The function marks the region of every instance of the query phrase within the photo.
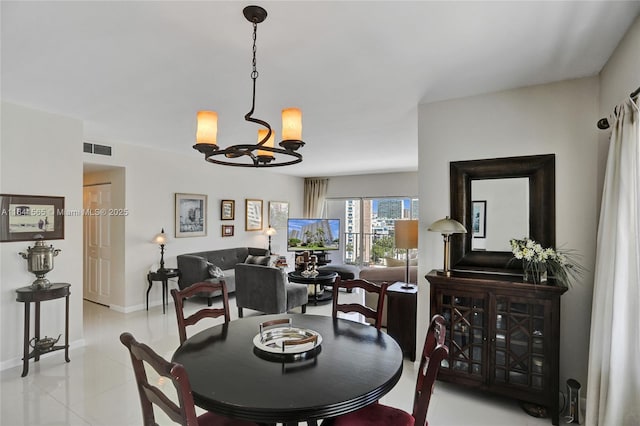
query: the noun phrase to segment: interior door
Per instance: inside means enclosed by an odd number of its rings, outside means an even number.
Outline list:
[[[111,202],[111,183],[85,186],[83,190],[83,203],[84,213],[83,217],[84,237],[84,299],[109,306],[111,302],[111,241],[110,237],[111,225],[110,216]]]

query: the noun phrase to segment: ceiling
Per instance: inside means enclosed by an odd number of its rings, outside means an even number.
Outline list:
[[[296,105],[303,109],[303,163],[271,170],[296,176],[324,176],[418,170],[417,116],[418,104],[598,74],[640,10],[640,1],[434,2],[366,1],[262,1],[269,16],[258,28],[256,117],[268,120],[280,135],[280,109]],[[252,25],[241,15],[246,2],[196,1],[83,1],[57,2],[1,1],[1,87],[3,100],[80,119],[84,122],[85,140],[98,143],[127,143],[202,156],[193,150],[196,112],[205,108],[219,113],[218,144],[255,143],[257,127],[242,118],[251,106],[251,59]]]

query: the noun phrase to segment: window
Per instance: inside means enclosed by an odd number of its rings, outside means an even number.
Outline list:
[[[405,219],[418,219],[419,204],[417,198],[407,197],[391,197],[387,198],[367,198],[329,199],[325,201],[324,211],[327,218],[339,218],[341,222],[341,232],[345,232],[342,240],[346,242],[341,247],[342,259],[344,263],[360,265],[385,265],[384,257],[403,257],[407,254],[402,250],[398,253],[395,247],[394,225],[396,220]]]

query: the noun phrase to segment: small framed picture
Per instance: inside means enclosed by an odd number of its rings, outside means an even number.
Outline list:
[[[473,238],[486,238],[486,200],[481,200],[477,201],[472,201],[472,234]]]
[[[234,225],[222,225],[222,237],[230,237],[234,235]]]
[[[222,200],[221,203],[221,220],[234,220],[235,216],[235,201],[233,200]]]
[[[255,199],[245,199],[245,231],[258,231],[262,230],[263,226],[263,218],[262,220],[263,212],[263,201]]]
[[[207,195],[193,194],[189,194],[175,193],[175,237],[188,237],[207,236],[206,222]]]
[[[27,241],[42,237],[43,240],[64,239],[64,221],[65,217],[64,202],[64,197],[54,196],[0,194],[0,242],[17,241]]]
[[[268,225],[276,229],[286,229],[287,225],[287,221],[289,214],[289,202],[273,201],[269,201],[269,220]]]

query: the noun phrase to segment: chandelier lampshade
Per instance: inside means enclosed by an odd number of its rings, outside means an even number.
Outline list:
[[[196,144],[204,144],[217,145],[217,126],[218,116],[216,112],[210,111],[200,111],[197,115],[197,121]]]
[[[284,141],[302,141],[302,111],[298,108],[287,108],[282,111],[282,135]]]
[[[271,132],[263,146],[266,147],[274,148],[275,132],[271,131]],[[264,139],[268,135],[269,131],[268,129],[258,129],[258,143]],[[258,149],[258,157],[263,156],[272,157],[274,156],[273,152],[262,149]]]
[[[264,127],[258,131],[258,140],[256,144],[234,144],[224,148],[220,147],[217,140],[218,120],[218,114],[213,111],[201,111],[197,112],[196,143],[193,148],[204,154],[206,161],[216,164],[245,167],[277,167],[295,164],[302,161],[302,155],[296,151],[306,144],[302,141],[302,111],[298,108],[286,108],[282,110],[282,141],[275,147],[275,133],[268,122],[254,117],[256,86],[258,75],[256,57],[257,24],[263,22],[267,16],[266,10],[258,6],[248,6],[243,9],[243,13],[246,19],[253,24],[253,66],[251,77],[253,84],[251,110],[244,116],[245,120]]]

